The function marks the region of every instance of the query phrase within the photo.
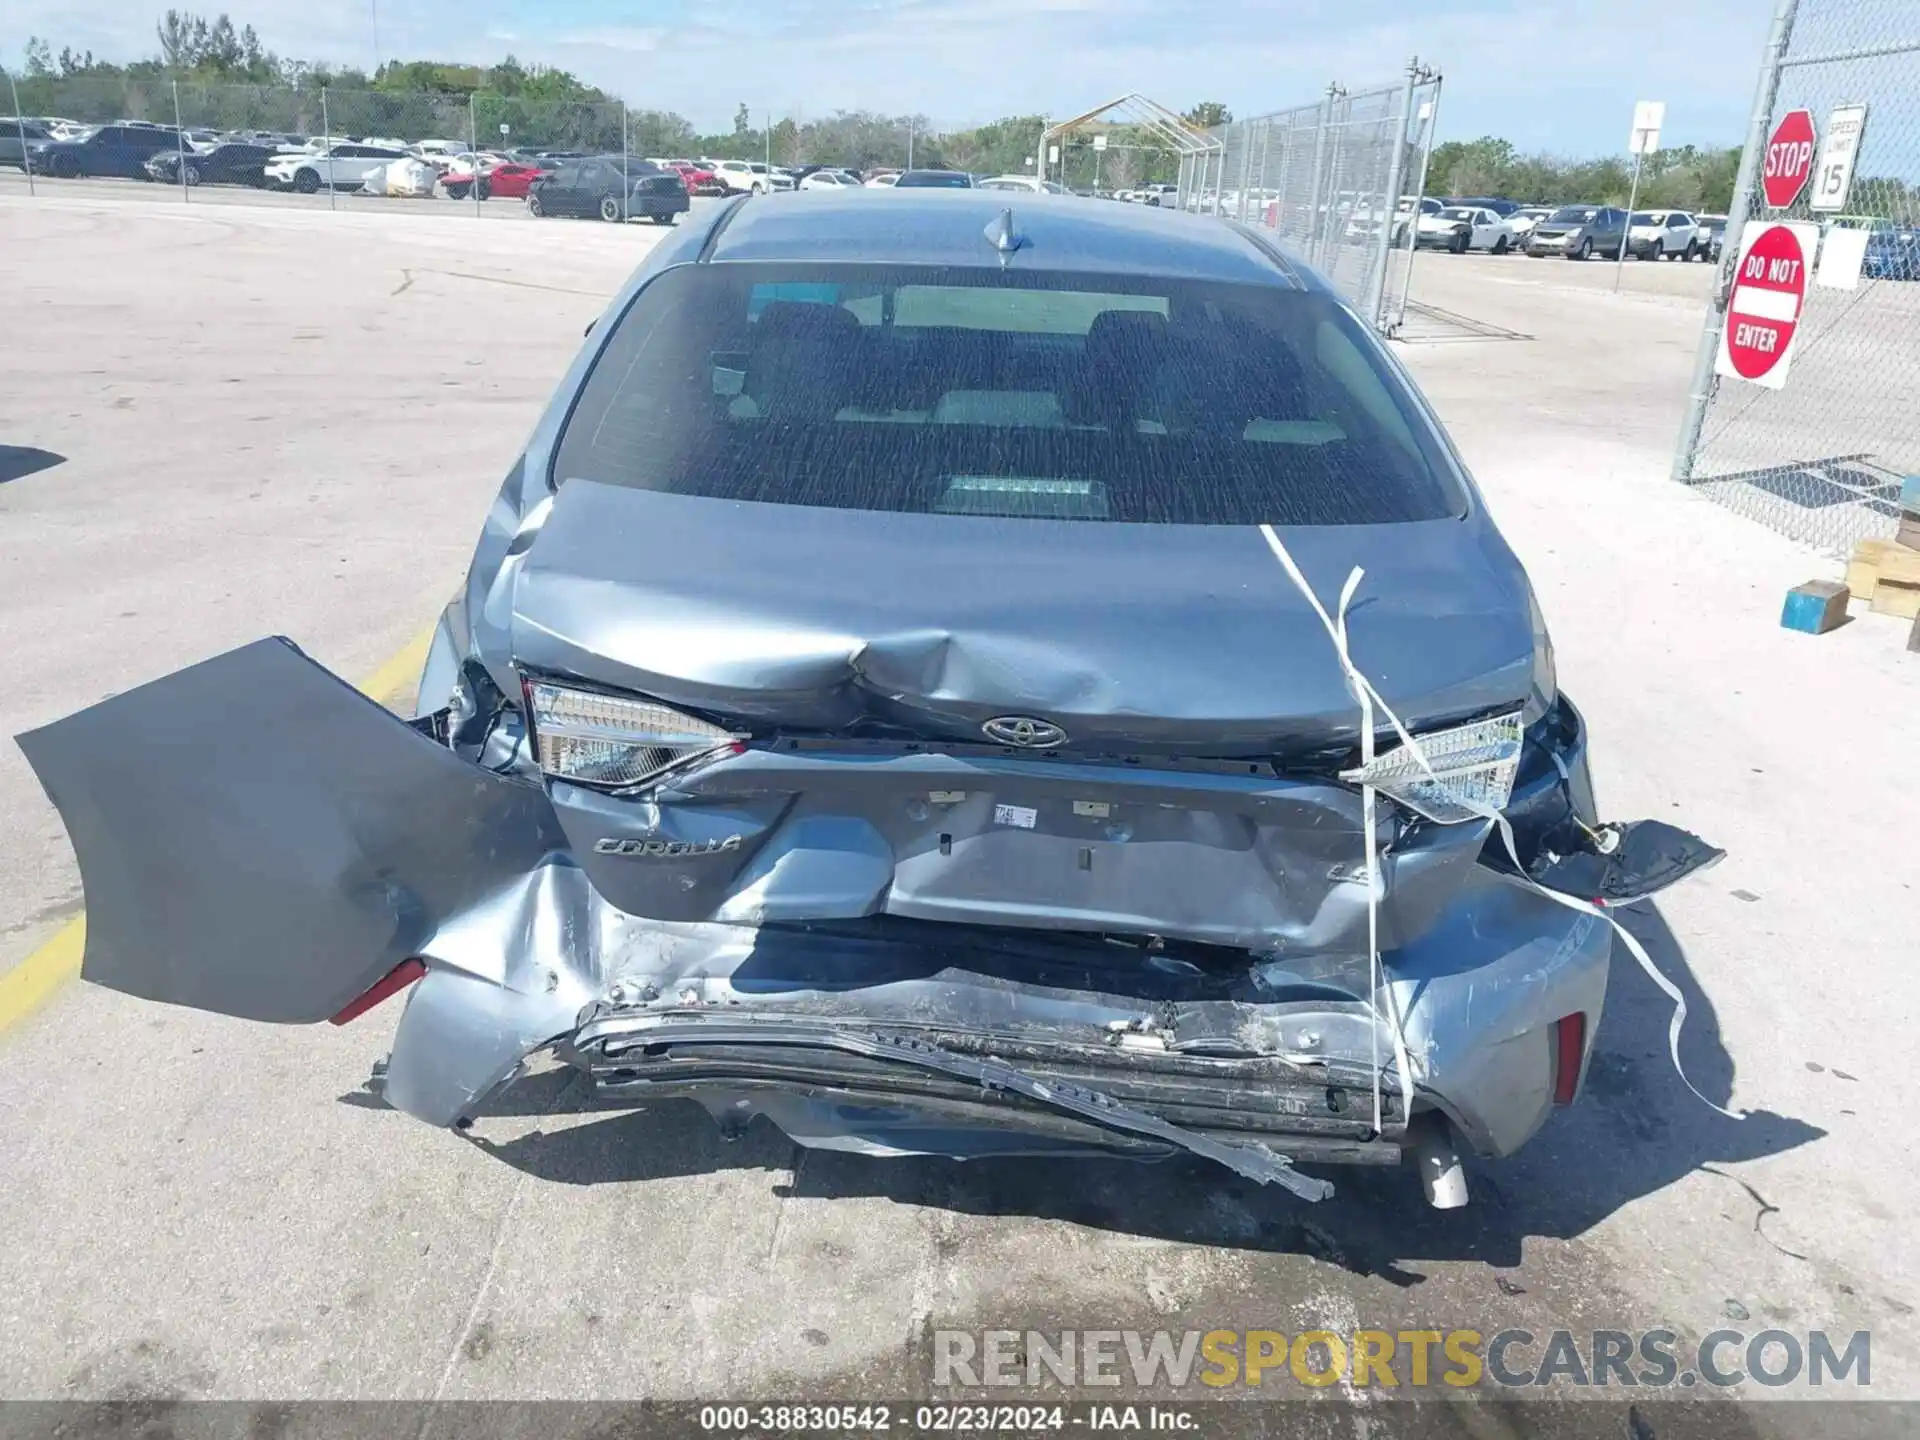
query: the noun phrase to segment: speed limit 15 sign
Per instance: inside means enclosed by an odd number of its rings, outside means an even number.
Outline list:
[[[1868,105],[1860,103],[1838,105],[1832,111],[1815,168],[1810,208],[1817,212],[1837,212],[1845,210],[1864,129]]]

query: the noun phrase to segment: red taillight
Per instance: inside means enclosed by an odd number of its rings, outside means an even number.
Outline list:
[[[379,1004],[387,998],[423,977],[427,971],[423,961],[417,958],[410,958],[403,961],[362,994],[330,1018],[330,1023],[337,1026],[345,1025]]]
[[[1560,1018],[1553,1026],[1554,1104],[1562,1106],[1572,1104],[1578,1088],[1585,1046],[1586,1016],[1579,1011]]]

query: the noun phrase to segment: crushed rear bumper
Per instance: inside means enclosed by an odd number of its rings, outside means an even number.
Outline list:
[[[1597,915],[1570,910],[1448,841],[1438,861],[1447,885],[1389,884],[1425,898],[1383,946],[1384,991],[1370,991],[1371,956],[1354,942],[1366,884],[1342,883],[1304,837],[1353,842],[1337,787],[1259,779],[1252,790],[1214,787],[1212,810],[1289,837],[1277,869],[1312,875],[1311,905],[1273,907],[1299,930],[1262,953],[1079,933],[965,923],[963,912],[778,915],[673,922],[634,913],[582,854],[577,820],[539,784],[478,765],[364,698],[284,642],[266,640],[194,666],[21,737],[21,745],[66,822],[82,872],[89,914],[85,978],[139,996],[267,1022],[313,1023],[336,1015],[401,965],[425,961],[394,1038],[385,1091],[394,1106],[438,1126],[469,1116],[534,1053],[552,1050],[590,1075],[603,1102],[692,1094],[724,1116],[763,1112],[801,1142],[881,1153],[976,1155],[1076,1149],[1152,1154],[1235,1146],[1223,1163],[1271,1179],[1291,1160],[1364,1163],[1396,1159],[1428,1111],[1476,1151],[1505,1155],[1535,1132],[1554,1104],[1554,1021],[1579,1012],[1590,1045],[1605,991],[1612,931]],[[1416,1114],[1401,1114],[1384,1006],[1402,1014]],[[1522,794],[1516,828],[1555,823]],[[1085,775],[1022,782],[1082,785]]]

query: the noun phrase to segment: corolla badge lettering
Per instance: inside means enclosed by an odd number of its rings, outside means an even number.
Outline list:
[[[1003,744],[1027,748],[1049,749],[1058,747],[1066,742],[1066,732],[1060,727],[1044,720],[1023,716],[1003,716],[987,720],[982,727],[983,732],[991,739]]]
[[[743,842],[742,835],[734,834],[724,838],[700,842],[651,840],[609,837],[596,840],[594,847],[596,853],[634,858],[680,858],[711,855],[740,850]]]

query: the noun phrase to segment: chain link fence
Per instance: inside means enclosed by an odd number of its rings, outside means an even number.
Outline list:
[[[1392,334],[1404,320],[1414,232],[1410,217],[1418,213],[1441,84],[1440,74],[1414,60],[1399,83],[1357,90],[1333,83],[1319,101],[1238,121],[1212,132],[1226,147],[1214,171],[1214,187],[1197,208],[1272,230],[1291,251],[1322,272],[1375,328]]]
[[[1676,451],[1672,476],[1749,518],[1831,553],[1844,556],[1859,539],[1895,533],[1901,476],[1920,473],[1920,230],[1920,12],[1910,0],[1778,0],[1730,213],[1716,290],[1706,313],[1686,421]],[[1816,249],[1804,257],[1810,273],[1795,314],[1776,314],[1794,326],[1780,389],[1717,372],[1730,324],[1738,334],[1742,307],[1734,303],[1742,235],[1777,220],[1817,226]],[[1816,134],[1812,175],[1792,205],[1774,210],[1766,197],[1769,139],[1789,111],[1809,110]],[[1842,197],[1827,175],[1836,108],[1866,107],[1848,194]]]

